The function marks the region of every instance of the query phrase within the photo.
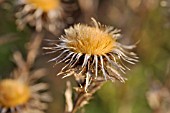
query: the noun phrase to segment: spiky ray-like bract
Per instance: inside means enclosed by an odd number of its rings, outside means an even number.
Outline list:
[[[38,79],[39,79],[42,77],[42,73],[44,73],[44,71],[40,69],[32,73],[32,75],[28,77],[22,75],[22,76],[15,75],[15,77],[6,79],[0,81],[0,113],[44,113],[44,110],[47,109],[47,102],[51,101],[51,99],[49,95],[46,91],[48,89],[48,85],[45,83],[36,83]],[[18,72],[15,72],[15,74],[18,74]]]
[[[63,29],[65,26],[65,22],[64,24],[62,16],[63,10],[61,7],[61,5],[60,0],[18,0],[18,2],[16,6],[18,9],[17,13],[15,15],[16,19],[16,23],[19,29],[23,29],[26,24],[28,24],[33,27],[35,27],[36,31],[42,31],[43,27],[44,28],[49,31],[53,33],[53,34],[57,34],[58,30]]]
[[[116,29],[112,28],[114,27],[102,25],[94,19],[92,18],[93,25],[91,26],[79,24],[73,26],[65,30],[65,35],[61,36],[60,41],[62,42],[58,43],[60,44],[51,42],[55,46],[51,47],[44,47],[44,49],[48,49],[52,51],[46,53],[56,53],[57,51],[61,51],[60,55],[58,55],[54,58],[49,61],[54,61],[57,63],[65,62],[67,64],[60,70],[62,71],[58,74],[65,74],[64,78],[71,75],[78,76],[82,75],[86,80],[86,86],[85,90],[88,90],[87,89],[90,84],[91,79],[95,78],[102,74],[106,81],[107,79],[114,81],[116,79],[120,80],[121,82],[125,82],[126,78],[120,75],[122,74],[120,73],[125,73],[125,70],[131,70],[123,63],[127,62],[131,64],[135,64],[135,62],[138,62],[138,58],[134,52],[129,51],[136,47],[136,45],[124,45],[118,42],[117,40],[120,36],[120,30]]]

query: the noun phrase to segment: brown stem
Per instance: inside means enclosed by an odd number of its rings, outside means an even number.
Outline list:
[[[95,92],[100,89],[101,85],[102,86],[104,82],[104,81],[100,79],[102,78],[98,78],[98,80],[92,80],[92,81],[88,89],[88,94],[86,91],[85,93],[84,87],[79,88],[81,87],[74,88],[76,89],[77,96],[74,102],[73,101],[73,106],[72,111],[68,112],[68,111],[67,109],[65,113],[76,113],[78,110],[79,109],[83,107],[87,104],[88,104],[88,103],[92,97]],[[68,103],[67,100],[66,103]]]

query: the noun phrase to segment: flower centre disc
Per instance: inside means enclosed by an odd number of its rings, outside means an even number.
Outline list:
[[[22,83],[19,81],[18,80],[6,79],[7,80],[2,80],[0,83],[0,105],[7,107],[13,107],[18,105],[25,104],[28,100],[30,97],[30,91],[28,87],[28,86],[23,83]]]
[[[47,12],[54,9],[59,6],[59,0],[27,0],[28,3],[33,4],[36,8],[40,8],[44,11]]]
[[[98,28],[92,27],[82,25],[78,25],[74,27],[74,32],[73,29],[70,29],[70,31],[66,32],[66,39],[67,37],[70,42],[66,45],[69,47],[71,47],[76,48],[72,51],[79,53],[89,54],[94,55],[102,55],[111,52],[113,49],[116,41],[111,34],[107,33],[106,33]]]

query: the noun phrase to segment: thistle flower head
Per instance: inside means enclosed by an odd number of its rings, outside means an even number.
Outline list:
[[[65,27],[65,25],[63,21],[62,22],[63,18],[62,17],[63,9],[62,9],[60,0],[18,0],[18,4],[17,5],[18,9],[15,15],[16,19],[16,23],[19,29],[23,29],[25,26],[27,24],[33,27],[35,27],[36,31],[42,31],[43,27],[44,28],[49,31],[55,34],[56,34],[55,32],[60,29]]]
[[[35,113],[33,112],[40,113],[44,113],[43,110],[45,110],[47,107],[47,103],[45,103],[50,101],[50,97],[46,91],[48,87],[47,84],[43,83],[35,83],[41,76],[37,72],[37,75],[34,75],[27,78],[26,76],[19,76],[15,78],[11,78],[5,79],[0,81],[0,113],[20,113],[18,112],[27,113]]]
[[[26,104],[30,97],[30,90],[28,86],[27,85],[27,84],[22,83],[22,81],[10,79],[4,79],[6,80],[2,80],[0,83],[0,92],[1,90],[0,95],[1,95],[0,98],[0,105],[4,105],[6,107],[12,107],[24,104],[25,102]]]
[[[67,64],[64,66],[59,74],[65,74],[64,78],[65,77],[73,75],[76,76],[83,76],[85,81],[86,81],[86,86],[85,90],[87,90],[91,80],[98,77],[98,75],[103,75],[106,81],[108,79],[113,81],[116,79],[120,80],[121,82],[125,82],[126,78],[120,75],[122,74],[120,73],[125,73],[125,70],[130,69],[123,63],[127,62],[131,64],[135,64],[135,62],[138,62],[138,58],[134,52],[130,52],[130,50],[136,47],[136,45],[131,45],[127,46],[122,44],[118,42],[118,39],[120,35],[120,30],[114,28],[109,26],[102,25],[94,19],[92,19],[93,21],[93,25],[91,26],[79,24],[73,26],[65,30],[65,35],[61,36],[60,41],[62,41],[58,44],[54,43],[54,47],[45,47],[45,49],[49,49],[52,51],[48,53],[54,53],[58,51],[61,51],[60,55],[59,55],[49,61],[56,61],[56,63],[66,62]]]

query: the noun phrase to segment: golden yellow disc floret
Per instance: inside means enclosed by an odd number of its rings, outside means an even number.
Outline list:
[[[4,79],[6,80],[2,80],[0,83],[0,105],[2,106],[9,107],[13,107],[27,103],[28,99],[29,101],[30,96],[30,92],[29,87],[25,84],[21,82],[18,80],[8,79]]]
[[[47,12],[54,9],[59,6],[60,1],[58,0],[27,0],[27,2],[33,5],[37,8],[41,8],[43,11]]]
[[[74,30],[73,31],[71,27],[69,32],[69,30],[68,34],[66,30],[66,38],[70,41],[67,46],[75,48],[74,52],[78,53],[82,53],[94,55],[102,55],[111,52],[115,46],[116,39],[114,39],[112,35],[101,30],[101,29],[94,27],[92,27],[84,25],[77,25],[73,27]]]

